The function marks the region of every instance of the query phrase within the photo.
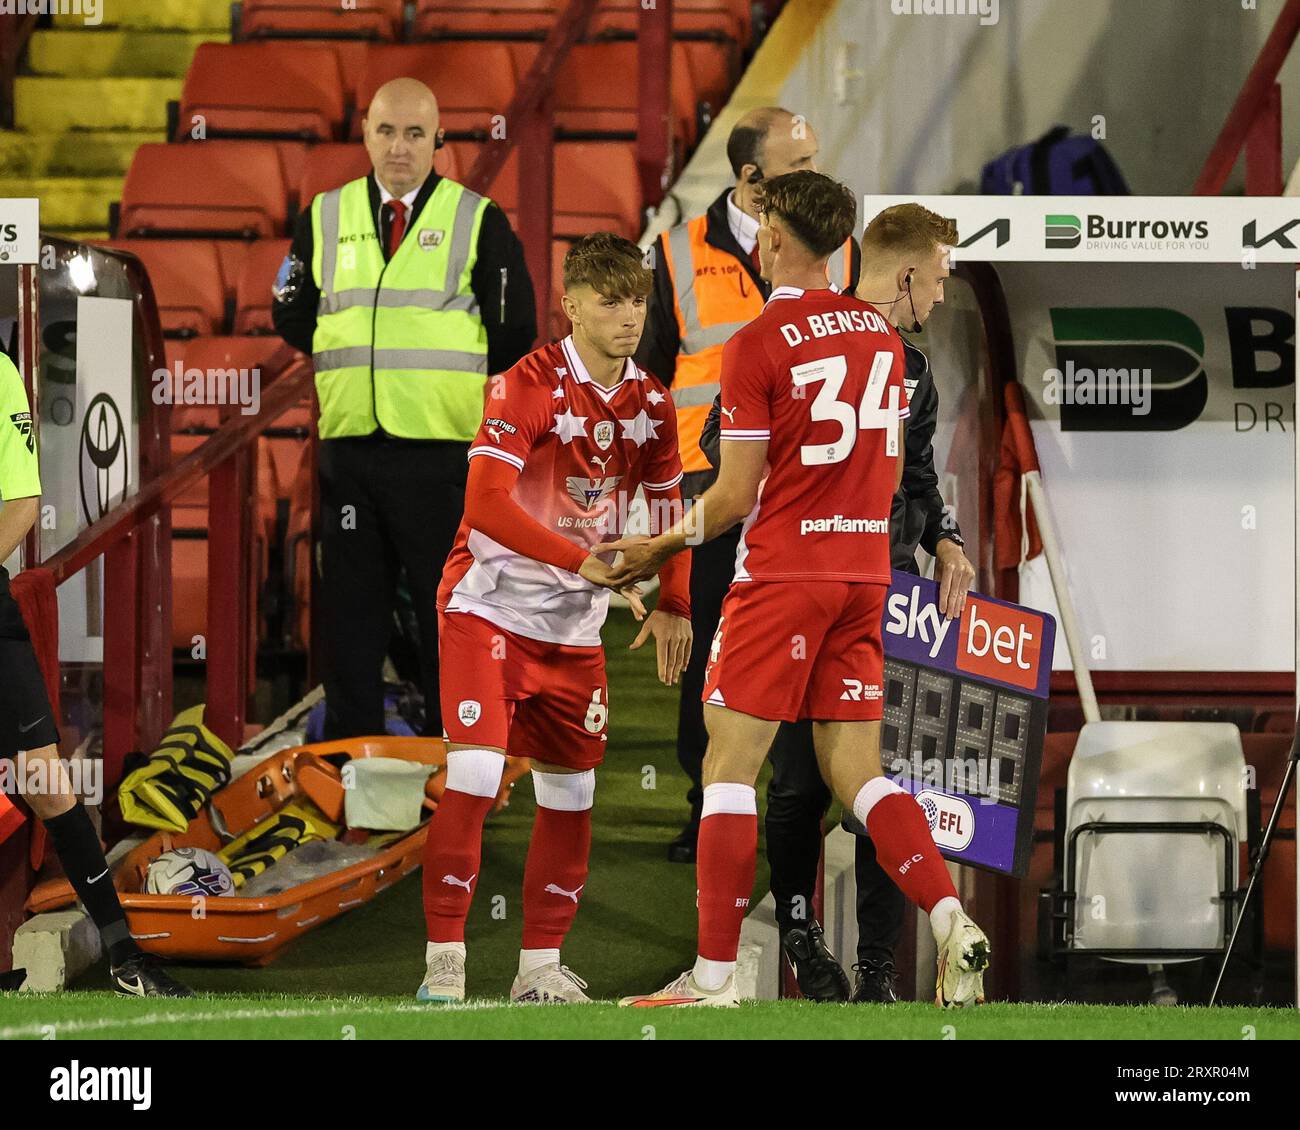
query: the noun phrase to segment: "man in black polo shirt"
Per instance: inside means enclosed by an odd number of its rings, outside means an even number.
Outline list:
[[[810,917],[825,816],[831,797],[814,757],[810,723],[782,723],[769,754],[773,768],[767,796],[766,845],[783,953],[794,968],[803,996],[821,1001],[896,1002],[893,953],[903,922],[906,899],[877,862],[875,847],[863,828],[848,814],[844,825],[857,835],[855,865],[859,949],[854,988],[823,941],[821,925]],[[904,338],[905,384],[909,401],[902,480],[891,511],[892,567],[917,574],[916,548],[935,556],[941,610],[949,617],[959,617],[975,575],[956,522],[940,496],[932,446],[938,408],[938,395],[926,355]],[[943,283],[949,272],[948,252],[957,242],[956,224],[913,203],[884,210],[867,225],[862,241],[862,268],[855,294],[875,305],[896,328],[917,333],[943,298]],[[714,467],[718,464],[720,404],[716,399],[701,436],[701,446]]]

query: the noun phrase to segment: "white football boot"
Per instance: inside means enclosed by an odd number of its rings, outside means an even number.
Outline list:
[[[654,993],[623,998],[619,1006],[648,1008],[657,1007],[739,1007],[734,971],[720,989],[713,991],[705,990],[694,981],[693,970],[688,970],[663,989]]]
[[[430,1003],[455,1003],[463,1001],[465,996],[465,958],[458,953],[448,950],[434,950],[434,943],[427,943],[426,956],[427,967],[425,977],[417,992],[417,1000]]]
[[[986,935],[961,908],[952,913],[946,937],[936,939],[938,946],[938,959],[935,1004],[942,1008],[961,1008],[984,1003],[983,973],[989,964],[991,947]]]
[[[558,963],[551,963],[516,977],[511,987],[511,1002],[519,1004],[558,1004],[591,1003],[591,999],[582,991],[589,986],[569,968]]]

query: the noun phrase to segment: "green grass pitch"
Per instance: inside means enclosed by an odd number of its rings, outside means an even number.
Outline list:
[[[970,1011],[942,1012],[927,1004],[909,1003],[892,1006],[815,1005],[799,1001],[755,1002],[733,1009],[622,1009],[611,1003],[560,1007],[510,1006],[497,999],[450,1007],[422,1005],[410,999],[222,996],[182,1001],[136,1001],[98,992],[42,997],[0,995],[0,1039],[431,1039],[630,1040],[675,1039],[1114,1040],[1300,1040],[1300,1013],[1283,1009],[1126,1007],[995,1003]]]

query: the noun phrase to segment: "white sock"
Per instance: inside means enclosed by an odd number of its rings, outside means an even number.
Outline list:
[[[720,813],[746,815],[757,813],[756,802],[756,791],[754,786],[740,783],[718,782],[704,786],[702,800],[701,818]]]
[[[854,799],[852,807],[853,815],[864,827],[871,811],[878,802],[888,795],[905,791],[888,777],[881,776],[871,779],[864,784]]]
[[[736,961],[717,961],[697,956],[692,975],[697,985],[707,991],[716,991],[722,988],[734,971],[736,965]]]
[[[931,926],[937,943],[942,945],[951,927],[951,920],[954,913],[962,909],[962,904],[958,898],[951,896],[947,896],[934,905],[930,913]]]
[[[442,953],[450,952],[458,955],[463,960],[466,955],[466,947],[464,942],[436,942],[428,941],[426,945],[426,963]]]
[[[550,964],[559,964],[560,952],[559,948],[549,948],[545,949],[521,949],[518,972],[521,977]]]

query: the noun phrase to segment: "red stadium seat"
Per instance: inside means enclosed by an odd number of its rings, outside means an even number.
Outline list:
[[[371,172],[371,163],[365,148],[357,142],[325,143],[312,147],[308,152],[298,190],[298,206],[301,211],[307,211],[316,195],[341,186]]]
[[[358,87],[356,111],[353,116],[352,137],[361,138],[361,122],[377,89],[391,79],[404,76],[416,78],[428,85],[438,99],[442,125],[449,133],[485,137],[494,117],[505,113],[515,93],[516,77],[513,56],[504,44],[439,43],[372,47],[367,55],[366,67]]]
[[[237,285],[236,306],[233,330],[236,335],[276,334],[271,314],[272,300],[272,289],[277,273],[289,250],[290,239],[269,239],[253,243],[245,260]]]
[[[511,37],[544,38],[554,21],[557,7],[556,0],[418,0],[413,30],[415,37],[424,39],[463,38],[497,39]]]
[[[573,136],[634,138],[638,129],[638,46],[633,41],[575,45],[556,79],[554,97],[556,129]],[[688,149],[695,141],[696,94],[685,44],[674,42],[672,62],[672,111],[674,136]],[[525,75],[540,47],[534,44],[512,44],[518,74]]]
[[[352,3],[342,3],[338,0],[244,0],[240,25],[241,36],[245,38],[278,37],[340,37],[394,41],[400,39],[403,25],[404,0],[356,0]]]
[[[697,101],[708,105],[712,118],[716,116],[729,99],[741,73],[739,52],[733,44],[702,41],[687,41],[681,45],[686,55]]]
[[[340,66],[336,52],[327,44],[265,42],[261,43],[203,43],[197,48],[183,86],[176,140],[193,138],[195,121],[202,118],[205,136],[251,136],[327,140],[343,135],[346,108]]]
[[[633,239],[638,237],[644,225],[641,209],[639,178],[633,145],[623,142],[590,142],[568,141],[556,143],[554,161],[553,230],[557,238],[574,238],[597,231],[609,230]],[[488,191],[488,195],[507,213],[517,213],[519,198],[517,153],[513,151]],[[470,168],[482,146],[472,143],[459,143],[466,168]]]
[[[171,337],[191,337],[223,332],[226,313],[226,291],[219,257],[211,241],[115,240],[104,245],[133,254],[143,263],[154,291],[164,335]]]
[[[268,361],[285,344],[279,338],[265,335],[211,336],[167,343],[167,362],[174,379],[179,365],[182,376],[180,383],[173,385],[174,402],[172,414],[172,432],[215,429],[221,422],[222,408],[220,404],[186,404],[183,373],[197,369],[205,374],[211,370],[244,369],[252,378],[256,369],[260,389],[261,373],[265,372]],[[190,388],[195,389],[195,382],[191,381]]]
[[[136,150],[124,184],[117,235],[125,237],[158,236],[217,236],[250,239],[284,234],[287,218],[287,202],[280,159],[273,146],[255,142],[210,141],[186,144],[145,143]]]
[[[183,650],[191,650],[195,636],[207,633],[208,486],[206,481],[172,504],[172,579],[173,601],[172,647]],[[257,509],[253,526],[253,547],[254,573],[250,580],[250,610],[254,640],[260,638],[257,593],[267,580],[269,564],[269,541],[275,534],[277,488],[273,463],[264,441],[259,441],[254,458]],[[172,462],[178,461],[206,441],[206,434],[172,434]]]
[[[750,32],[749,0],[673,0],[673,38],[712,39],[728,40],[741,44],[748,44]],[[588,33],[591,38],[636,35],[642,12],[641,0],[602,0],[589,26]]]
[[[567,0],[418,0],[413,31],[416,38],[464,38],[469,39],[544,38]],[[728,38],[747,44],[750,36],[749,0],[674,0],[674,37]],[[588,36],[634,35],[641,12],[641,0],[602,0],[589,26]]]

